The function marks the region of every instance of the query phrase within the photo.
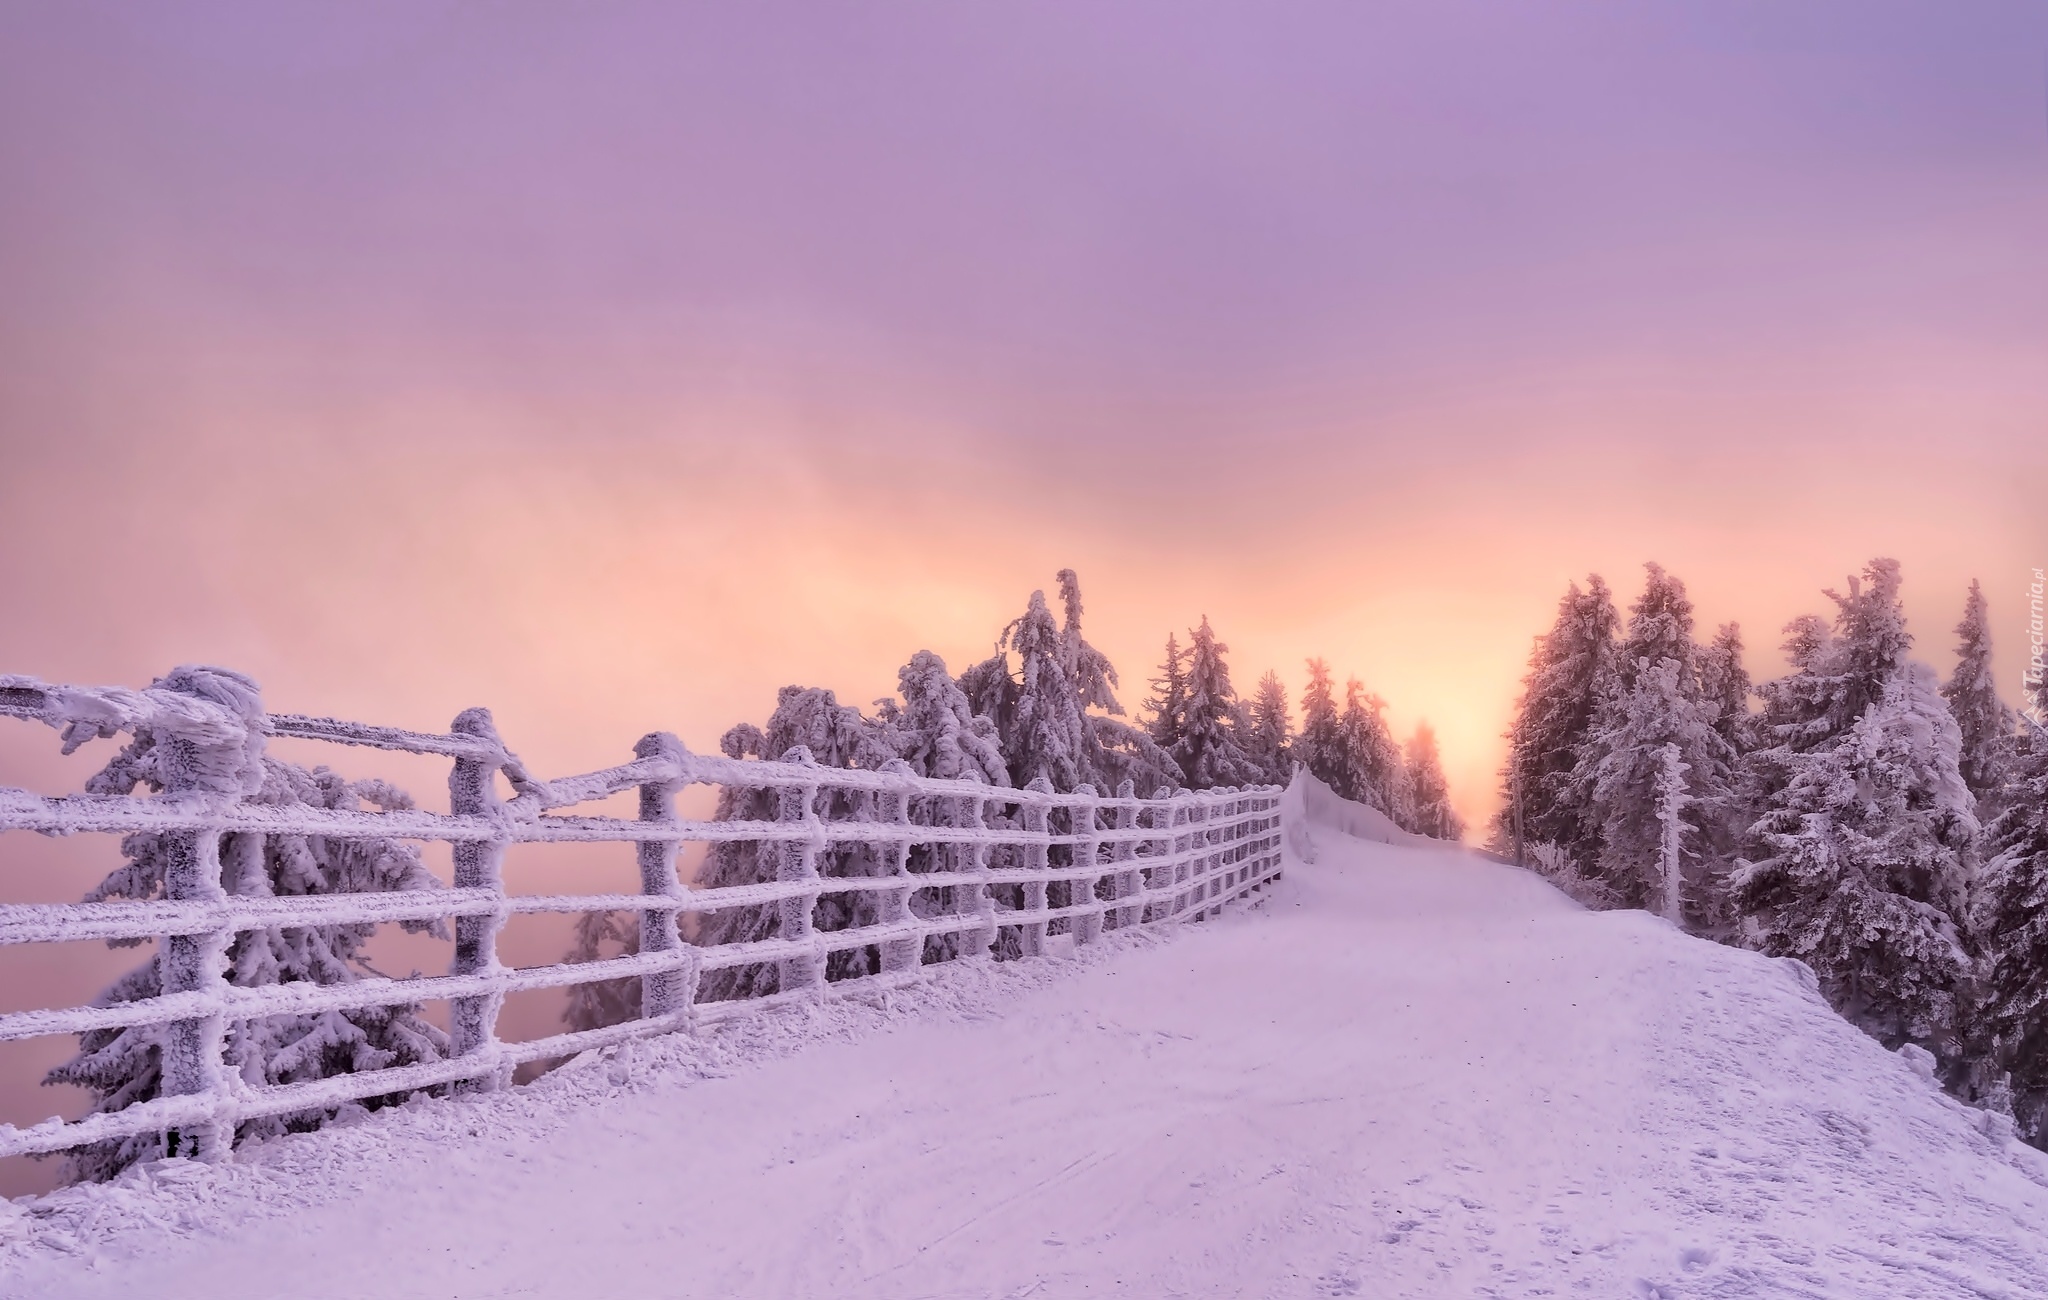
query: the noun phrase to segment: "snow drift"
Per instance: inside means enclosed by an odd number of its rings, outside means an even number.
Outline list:
[[[1312,775],[1305,767],[1297,766],[1282,806],[1283,825],[1291,819],[1303,826],[1314,825],[1350,838],[1376,843],[1418,848],[1455,848],[1455,844],[1404,830],[1381,810],[1341,797],[1324,782]],[[1300,831],[1289,829],[1289,847],[1309,861],[1314,861],[1313,848],[1303,849],[1313,841]]]

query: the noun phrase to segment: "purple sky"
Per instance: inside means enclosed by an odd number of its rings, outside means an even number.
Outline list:
[[[703,744],[796,678],[870,698],[918,645],[969,656],[1061,564],[1082,569],[1098,634],[1135,681],[1169,629],[1210,614],[1251,676],[1321,653],[1441,730],[1467,806],[1479,809],[1518,664],[1566,577],[1599,567],[1626,594],[1650,557],[1691,579],[1707,619],[1742,618],[1767,668],[1778,625],[1875,552],[1898,554],[1929,655],[1941,658],[1964,581],[1983,577],[1997,610],[2048,548],[2040,507],[2048,449],[2048,10],[2042,4],[697,6],[14,4],[0,22],[0,538],[19,564],[0,659],[49,677],[140,681],[174,662],[208,657],[250,667],[295,707],[395,711],[426,725],[474,700],[543,699],[568,675],[601,684],[533,724],[579,754],[662,719]]]
[[[1,539],[22,560],[0,646],[9,668],[134,682],[186,658],[245,663],[300,705],[445,712],[480,695],[543,694],[566,672],[602,678],[606,724],[642,699],[704,742],[791,676],[878,694],[916,642],[967,655],[1057,566],[1081,567],[1101,636],[1135,679],[1167,629],[1210,613],[1253,674],[1320,652],[1441,729],[1475,808],[1524,646],[1567,576],[1598,566],[1626,593],[1648,557],[1692,579],[1707,618],[1741,617],[1766,660],[1779,623],[1875,551],[1898,553],[1936,658],[1969,575],[2001,601],[2048,546],[2040,511],[2048,390],[2048,10],[2040,4],[766,6],[13,5],[0,18]],[[551,589],[594,606],[580,621],[536,608]],[[499,647],[484,668],[457,643],[466,631]]]

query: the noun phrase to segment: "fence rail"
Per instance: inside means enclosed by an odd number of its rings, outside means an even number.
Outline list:
[[[50,1152],[150,1133],[186,1134],[205,1158],[227,1153],[238,1123],[445,1085],[505,1087],[519,1064],[713,1023],[769,1007],[912,983],[937,961],[987,959],[1005,930],[1012,952],[1037,955],[1056,928],[1087,944],[1109,929],[1197,920],[1268,884],[1281,872],[1280,792],[1276,787],[1158,794],[1057,792],[1041,781],[1020,789],[918,776],[899,763],[875,771],[822,767],[799,749],[777,762],[694,755],[664,732],[642,738],[630,763],[543,781],[503,745],[486,710],[467,710],[444,735],[262,711],[250,681],[218,670],[179,670],[146,691],[60,686],[0,676],[0,715],[42,722],[62,730],[66,748],[128,732],[153,744],[155,793],[48,796],[0,786],[0,830],[157,835],[172,849],[160,899],[69,904],[0,904],[0,945],[101,940],[157,940],[162,993],[136,1001],[0,1014],[0,1040],[163,1025],[161,1096],[75,1121],[0,1127],[0,1156]],[[251,1084],[225,1063],[226,1026],[253,1018],[444,1001],[452,1006],[447,1058],[286,1084]],[[231,894],[222,887],[223,838],[269,835],[450,843],[455,862],[453,887],[295,896]],[[229,983],[223,961],[236,935],[256,929],[451,920],[455,955],[446,976],[244,985]],[[362,811],[251,802],[266,740],[278,736],[452,759],[450,812]],[[638,954],[517,969],[498,963],[495,940],[513,914],[631,911],[641,918]],[[643,891],[535,896],[508,895],[500,868],[509,845],[558,842],[634,844]],[[640,1018],[515,1044],[497,1039],[497,1013],[507,993],[638,978]],[[675,870],[681,845],[754,844],[775,878],[714,888],[686,887]],[[688,820],[675,815],[677,792],[694,785],[774,794],[776,819]],[[745,907],[777,909],[777,935],[720,945],[695,942],[678,920]],[[700,974],[754,964],[777,967],[781,992],[747,999],[700,1001]],[[864,913],[842,929],[818,929],[813,914],[825,896],[861,896]],[[879,972],[827,981],[827,954],[865,949],[879,953]],[[864,847],[870,875],[825,875],[820,860],[846,846]],[[637,818],[562,811],[637,790]],[[830,815],[852,800],[866,811],[863,820]],[[1051,905],[1047,886],[1064,883],[1066,904]]]

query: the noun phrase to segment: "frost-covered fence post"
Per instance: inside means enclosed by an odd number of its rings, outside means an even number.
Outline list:
[[[1115,897],[1123,904],[1114,911],[1116,928],[1129,928],[1138,922],[1143,910],[1142,903],[1127,902],[1143,893],[1142,873],[1130,865],[1136,860],[1136,848],[1127,833],[1136,829],[1137,810],[1130,802],[1134,797],[1134,783],[1128,778],[1119,784],[1115,795],[1119,802],[1115,819],[1115,829],[1125,834],[1119,836],[1112,850],[1112,861],[1122,865],[1113,877]]]
[[[1214,860],[1216,865],[1215,880],[1211,894],[1218,904],[1211,909],[1211,916],[1220,914],[1220,901],[1238,881],[1236,844],[1238,827],[1229,819],[1241,805],[1234,799],[1227,804],[1211,805],[1209,811],[1212,824],[1210,833],[1211,843],[1215,845]]]
[[[1249,881],[1252,871],[1249,855],[1248,827],[1243,819],[1250,809],[1250,799],[1239,797],[1230,803],[1226,835],[1230,845],[1228,860],[1232,865],[1228,881],[1233,888]]]
[[[994,846],[988,841],[987,798],[977,795],[963,800],[972,810],[965,823],[978,833],[973,842],[966,846],[968,869],[978,882],[963,889],[959,905],[963,913],[970,909],[982,919],[983,926],[965,933],[963,956],[985,958],[992,950],[998,931],[991,867]]]
[[[235,1127],[222,1057],[226,1027],[220,1004],[227,988],[225,965],[234,931],[220,928],[199,933],[167,936],[162,940],[161,993],[202,993],[212,1006],[205,1015],[167,1023],[161,1061],[161,1092],[167,1096],[207,1095],[216,1099],[213,1118],[169,1132],[166,1153],[213,1160],[225,1157],[231,1146]],[[221,831],[206,830],[166,832],[161,838],[165,866],[163,886],[166,899],[226,902],[221,883]],[[185,791],[166,781],[163,794],[170,797]]]
[[[780,842],[777,880],[784,883],[822,883],[817,861],[825,845],[824,828],[816,809],[820,785],[816,783],[778,787],[778,820],[785,824],[802,822],[809,833],[801,840]],[[815,888],[778,901],[779,937],[790,942],[809,942],[815,939],[814,915],[821,890]],[[815,948],[809,953],[783,959],[779,964],[779,990],[822,989],[826,980],[824,951]],[[783,761],[815,769],[817,762],[807,747],[798,746],[785,753]]]
[[[456,916],[452,975],[486,975],[500,970],[495,941],[504,921],[502,866],[508,837],[501,833],[490,838],[457,840],[452,846],[455,888],[489,890],[498,896],[501,905],[489,914]],[[495,757],[486,758],[469,755],[456,757],[450,777],[450,809],[453,816],[493,821],[503,832],[505,819],[494,781],[503,760],[503,747],[488,709],[474,707],[459,714],[450,728],[454,735],[480,741]],[[451,1055],[464,1056],[491,1052],[496,1048],[495,1023],[504,998],[500,990],[451,998]],[[501,1081],[491,1077],[470,1082],[469,1087],[489,1090]]]
[[[1151,805],[1144,814],[1148,829],[1168,832],[1163,836],[1149,838],[1146,842],[1147,854],[1151,864],[1146,873],[1148,881],[1148,902],[1139,919],[1144,922],[1158,921],[1171,915],[1171,889],[1173,882],[1174,843],[1171,835],[1172,823],[1171,787],[1161,786],[1155,791]]]
[[[641,1015],[648,1020],[688,1011],[694,1005],[697,975],[693,962],[680,969],[647,974],[641,978]],[[673,838],[640,841],[635,848],[643,894],[682,901],[682,889],[676,869],[680,841]],[[640,930],[640,951],[645,954],[672,953],[682,948],[676,907],[644,910]],[[643,822],[667,826],[676,824],[674,780],[648,781],[638,787],[638,819]],[[643,737],[633,749],[637,759],[665,758],[676,765],[679,776],[687,763],[687,752],[678,738],[667,732],[655,732]]]
[[[1023,804],[1025,828],[1029,837],[1025,851],[1027,870],[1042,873],[1049,868],[1049,827],[1048,806],[1044,801],[1033,800]],[[1037,920],[1027,922],[1020,927],[1020,951],[1025,957],[1043,954],[1048,925],[1041,915]],[[1024,906],[1027,911],[1043,913],[1047,906],[1047,882],[1041,877],[1027,880],[1024,886]],[[1042,775],[1033,779],[1025,788],[1029,792],[1050,795],[1053,791],[1049,779]]]
[[[1071,850],[1072,865],[1091,870],[1099,865],[1100,844],[1097,836],[1100,807],[1094,786],[1084,783],[1077,788],[1077,801],[1071,805],[1070,828],[1077,839]],[[1075,914],[1071,923],[1076,945],[1091,943],[1099,939],[1103,926],[1103,913],[1095,910]],[[1069,903],[1073,906],[1095,907],[1099,875],[1089,874],[1075,879],[1070,886]]]
[[[1193,873],[1188,824],[1190,812],[1184,795],[1175,794],[1166,815],[1171,834],[1168,844],[1168,869],[1165,877],[1169,885],[1169,900],[1164,915],[1170,917],[1179,915],[1188,899],[1186,885]]]
[[[912,782],[916,775],[906,762],[896,758],[883,764],[881,772],[904,779],[898,788],[884,795],[891,803],[887,811],[887,820],[898,830],[898,837],[887,842],[887,867],[889,874],[902,880],[902,888],[888,891],[881,923],[910,927],[914,931],[903,938],[885,941],[881,946],[882,971],[894,974],[916,971],[921,962],[923,935],[915,930],[918,920],[911,907],[915,879],[909,869],[909,860],[914,834],[910,815]]]

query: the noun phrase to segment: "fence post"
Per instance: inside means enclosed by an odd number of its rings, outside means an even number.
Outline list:
[[[491,976],[500,970],[496,952],[496,938],[504,922],[502,866],[507,841],[501,834],[486,840],[457,840],[452,846],[456,889],[488,889],[498,896],[501,905],[489,914],[455,917],[455,949],[451,974]],[[450,728],[453,734],[483,742],[496,752],[494,758],[457,757],[450,778],[450,810],[454,816],[496,820],[501,806],[494,780],[503,760],[503,746],[487,708],[471,708],[458,715]],[[496,1051],[495,1023],[504,998],[501,989],[451,999],[451,1054],[460,1057]],[[503,1081],[495,1075],[468,1081],[467,1088],[490,1091]]]
[[[1099,805],[1094,785],[1083,783],[1076,791],[1077,799],[1070,807],[1070,830],[1078,841],[1071,847],[1070,864],[1092,870],[1099,866],[1099,841],[1096,837]],[[1069,890],[1069,906],[1086,906],[1092,910],[1072,916],[1071,928],[1076,946],[1097,941],[1103,929],[1103,914],[1095,893],[1100,876],[1089,874],[1072,881]]]
[[[814,782],[795,787],[778,787],[778,820],[784,824],[802,822],[809,832],[803,840],[780,842],[778,857],[778,882],[819,882],[818,856],[824,845],[824,827],[815,810],[820,785]],[[815,938],[814,913],[821,890],[814,889],[778,902],[779,938],[806,943]],[[809,953],[784,959],[778,963],[780,992],[822,988],[825,982],[824,955],[820,949]],[[807,748],[798,746],[786,753],[783,761],[814,767],[817,763]]]
[[[1040,800],[1023,804],[1025,829],[1029,838],[1025,845],[1027,870],[1043,871],[1049,868],[1049,843],[1048,805]],[[1020,925],[1020,949],[1023,956],[1035,956],[1043,953],[1048,924],[1042,918]],[[1047,905],[1047,882],[1041,878],[1024,883],[1024,906],[1026,911],[1044,912]],[[1053,793],[1050,781],[1043,775],[1035,778],[1024,788],[1028,791],[1044,794]]]
[[[965,800],[972,809],[967,824],[980,833],[967,847],[968,870],[978,879],[976,884],[964,887],[958,906],[963,913],[970,907],[984,922],[977,930],[965,932],[962,947],[963,956],[987,958],[998,934],[996,907],[991,880],[991,862],[994,850],[985,835],[990,829],[987,820],[988,798],[976,794]]]
[[[1152,865],[1146,870],[1148,901],[1140,916],[1141,923],[1160,921],[1171,914],[1172,863],[1174,847],[1171,831],[1171,787],[1159,786],[1144,814],[1148,829],[1168,831],[1166,836],[1148,838],[1147,844]]]
[[[1229,859],[1225,836],[1227,827],[1218,816],[1225,805],[1211,802],[1203,805],[1204,841],[1208,849],[1205,858],[1209,881],[1206,897],[1210,904],[1206,916],[1213,917],[1220,914],[1220,900],[1229,882]]]
[[[678,969],[646,974],[641,979],[641,1018],[654,1019],[688,1011],[694,1006],[697,976],[694,960]],[[672,838],[640,841],[635,848],[643,895],[681,900],[682,889],[676,870],[679,841]],[[672,907],[642,911],[639,950],[644,954],[677,952],[683,946],[678,930],[678,910]],[[672,825],[676,822],[674,803],[676,783],[668,780],[643,783],[638,788],[638,819],[644,823]],[[645,735],[634,747],[636,759],[666,758],[676,763],[680,775],[687,761],[687,752],[678,738],[664,731]]]
[[[1130,839],[1120,836],[1112,851],[1112,861],[1122,865],[1115,876],[1115,895],[1121,905],[1113,912],[1117,929],[1127,928],[1137,923],[1142,913],[1142,903],[1134,905],[1126,901],[1142,893],[1142,874],[1129,865],[1136,857],[1135,846]],[[1137,810],[1130,802],[1134,797],[1134,784],[1128,777],[1118,785],[1116,796],[1119,801],[1114,827],[1121,832],[1135,830]]]
[[[916,775],[905,761],[897,758],[882,765],[881,772],[903,779],[901,787],[885,796],[893,800],[889,819],[899,830],[900,837],[888,842],[888,867],[890,874],[903,880],[903,887],[887,893],[886,915],[877,918],[885,923],[917,927],[919,920],[912,911],[913,879],[908,866],[912,837],[910,810],[912,782]],[[915,972],[921,963],[924,935],[921,928],[906,938],[886,941],[882,946],[882,972],[887,973]]]
[[[226,1026],[219,1002],[227,986],[225,966],[234,931],[224,927],[197,934],[166,936],[162,941],[161,992],[165,994],[196,992],[205,994],[214,1009],[196,1018],[168,1022],[161,1058],[161,1093],[166,1096],[204,1095],[213,1098],[215,1117],[167,1132],[167,1155],[190,1155],[209,1162],[223,1158],[231,1151],[234,1130],[223,1057]],[[221,831],[208,829],[164,833],[159,840],[165,857],[164,892],[167,899],[226,902],[221,883]]]

